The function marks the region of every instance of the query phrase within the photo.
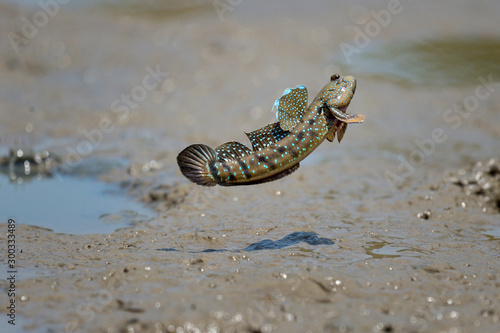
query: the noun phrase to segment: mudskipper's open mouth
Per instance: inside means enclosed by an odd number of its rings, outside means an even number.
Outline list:
[[[345,106],[337,108],[330,108],[330,110],[333,116],[337,119],[345,123],[360,123],[364,122],[365,118],[366,117],[362,114],[352,114],[346,113],[346,112],[348,105]]]

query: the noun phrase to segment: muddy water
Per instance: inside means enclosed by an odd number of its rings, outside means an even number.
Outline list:
[[[112,2],[97,2],[89,6],[61,5],[58,12],[34,33],[13,45],[8,38],[1,39],[0,142],[3,150],[21,145],[46,150],[59,157],[66,173],[77,173],[81,165],[104,158],[125,159],[128,165],[100,172],[99,180],[121,185],[124,193],[156,210],[157,216],[108,234],[60,234],[16,221],[16,323],[28,331],[187,332],[406,332],[410,331],[491,332],[499,331],[499,173],[500,115],[497,20],[500,9],[498,2],[402,2],[395,9],[385,1],[359,5],[348,2],[301,4],[278,2],[264,6],[245,2],[219,7],[210,2],[170,3],[151,2],[151,7],[129,1],[125,7]],[[197,142],[214,146],[233,139],[248,144],[244,132],[258,128],[275,119],[270,108],[285,88],[304,84],[312,97],[336,71],[358,77],[358,87],[349,111],[367,115],[365,124],[350,125],[341,144],[324,142],[293,175],[276,182],[248,187],[202,188],[188,182],[179,172],[174,158],[185,146]],[[23,16],[31,20],[40,9],[36,3],[23,7],[10,3],[2,4],[0,30],[23,36]],[[68,213],[63,223],[76,224],[77,218]],[[3,221],[2,243],[6,244],[7,221]],[[7,292],[0,294],[1,304],[9,304]],[[0,326],[10,328],[4,317]],[[10,209],[0,202],[2,212]]]

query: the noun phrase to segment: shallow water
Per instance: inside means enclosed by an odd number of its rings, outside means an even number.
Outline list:
[[[388,80],[409,88],[437,89],[445,87],[477,85],[477,77],[487,78],[489,76],[500,77],[500,37],[491,38],[479,36],[462,38],[452,37],[444,39],[418,39],[409,41],[393,42],[389,44],[372,43],[367,49],[348,64],[344,63],[342,67],[348,72],[358,72],[375,80]]]
[[[153,212],[143,205],[129,197],[118,184],[108,184],[89,177],[70,176],[57,174],[51,177],[39,179],[35,177],[29,179],[25,178],[23,182],[11,181],[6,175],[0,174],[0,218],[4,221],[10,218],[14,219],[18,224],[33,225],[49,229],[56,233],[79,234],[108,234],[120,228],[131,226],[154,216]],[[71,216],[71,223],[66,219]]]

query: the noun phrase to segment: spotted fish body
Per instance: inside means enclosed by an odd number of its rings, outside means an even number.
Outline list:
[[[349,114],[345,112],[354,94],[356,87],[356,79],[350,76],[341,77],[336,74],[331,76],[331,80],[318,94],[311,104],[306,109],[307,101],[307,90],[303,85],[293,89],[286,89],[282,96],[274,104],[277,110],[276,118],[278,122],[270,124],[262,128],[246,134],[252,143],[253,150],[240,143],[234,141],[226,143],[214,149],[206,145],[196,144],[189,146],[178,155],[177,161],[183,175],[193,182],[205,186],[214,186],[218,184],[224,186],[257,184],[279,179],[292,173],[299,167],[299,162],[306,157],[326,139],[332,142],[336,135],[340,143],[348,123],[360,123],[364,121],[364,115]]]

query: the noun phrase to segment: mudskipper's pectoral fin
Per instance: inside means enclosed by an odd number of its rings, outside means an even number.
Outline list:
[[[326,138],[329,142],[333,142],[333,141],[335,138],[336,130],[330,130],[326,137]]]
[[[341,110],[331,107],[330,106],[330,111],[333,116],[340,121],[341,121],[345,123],[360,123],[364,122],[365,118],[366,117],[362,114],[352,114],[346,113]]]
[[[247,147],[239,142],[231,141],[232,142],[227,142],[215,148],[215,152],[219,161],[224,161],[235,160],[243,157],[252,153],[252,151]]]
[[[347,123],[343,123],[343,121],[339,126],[337,130],[337,138],[339,143],[340,143],[344,135],[347,128]]]
[[[333,142],[335,138],[336,134],[337,134],[339,144],[342,139],[347,128],[347,124],[339,121],[338,120],[334,120],[332,124],[330,126],[329,131],[326,137],[326,138],[329,142]]]
[[[361,123],[365,121],[365,116],[362,114],[348,114],[349,116],[350,117],[344,120],[343,121],[343,122],[348,123]]]
[[[345,113],[340,110],[334,108],[330,108],[331,114],[327,118],[329,129],[326,139],[331,142],[334,140],[336,133],[339,144],[344,136],[346,130],[349,123],[360,123],[364,122],[365,118],[364,114],[351,114]]]
[[[336,131],[337,133],[337,138],[339,143],[340,143],[346,131],[348,123],[360,123],[364,122],[365,118],[366,117],[362,114],[345,114],[348,116],[347,118],[342,120],[339,124]]]
[[[337,138],[339,143],[340,143],[342,139],[347,128],[347,123],[342,122],[335,118],[334,119],[330,121],[328,125],[329,127],[329,131],[326,137],[326,139],[330,142],[334,141],[335,136],[337,133]]]
[[[281,97],[275,101],[274,105],[277,109],[276,118],[279,123],[281,128],[286,131],[293,129],[302,118],[307,106],[308,93],[306,87],[300,85],[295,88],[290,88],[286,89]]]
[[[289,134],[289,132],[283,130],[277,122],[265,126],[257,130],[247,133],[245,133],[251,142],[254,151],[257,151],[275,143],[279,141]]]

